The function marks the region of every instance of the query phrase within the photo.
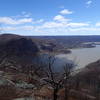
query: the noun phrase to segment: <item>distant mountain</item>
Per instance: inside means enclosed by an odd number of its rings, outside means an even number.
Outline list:
[[[23,36],[18,35],[14,34],[1,34],[0,37],[0,44],[6,42],[10,41],[8,40],[17,39],[23,37]]]
[[[83,43],[90,42],[100,42],[100,35],[96,36],[95,35],[93,36],[35,36],[37,37],[32,36],[31,38],[36,38],[40,40],[50,41],[54,41],[54,43],[58,44],[62,47],[71,48],[84,47],[82,48],[87,47],[91,47],[93,46],[89,45],[84,44],[83,46]]]
[[[100,35],[93,35],[87,36],[89,35],[85,36],[79,36],[75,35],[77,36],[31,36],[34,38],[35,37],[36,38],[50,40],[56,40],[60,42],[61,40],[64,44],[64,42],[69,42],[67,43],[72,42],[74,42],[72,41],[77,42],[100,42]]]

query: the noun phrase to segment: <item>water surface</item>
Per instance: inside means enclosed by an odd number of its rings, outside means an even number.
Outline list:
[[[67,59],[72,60],[74,60],[78,65],[78,67],[82,68],[89,64],[90,63],[94,62],[100,59],[100,45],[98,45],[94,48],[85,48],[71,49],[72,53],[70,54],[65,55],[67,54],[63,54],[57,55],[58,57]]]

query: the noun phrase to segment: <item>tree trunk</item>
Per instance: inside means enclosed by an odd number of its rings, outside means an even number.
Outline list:
[[[69,92],[69,90],[67,86],[65,86],[65,95],[64,100],[68,100]]]
[[[57,100],[58,97],[57,92],[58,94],[58,89],[54,89],[53,98],[53,100]]]

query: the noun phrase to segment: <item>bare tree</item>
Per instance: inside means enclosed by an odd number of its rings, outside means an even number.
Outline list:
[[[61,67],[65,69],[64,70],[63,72],[57,72],[53,69],[54,67],[54,63],[56,59],[54,58],[56,57],[49,56],[48,59],[48,63],[47,70],[44,72],[46,72],[46,76],[43,80],[50,86],[53,88],[53,100],[57,100],[58,96],[58,93],[61,88],[65,88],[65,100],[68,100],[68,91],[69,93],[68,81],[71,75],[71,69],[73,68],[74,64],[67,64],[64,66]]]
[[[57,79],[56,75],[57,77],[57,73],[55,73],[52,66],[53,66],[55,60],[56,59],[51,57],[51,56],[49,57],[48,58],[48,66],[46,71],[46,75],[47,77],[43,79],[46,83],[52,87],[54,91],[53,94],[53,100],[57,100],[57,96],[58,98],[57,94],[59,90],[62,85],[61,84],[61,80],[59,79]]]

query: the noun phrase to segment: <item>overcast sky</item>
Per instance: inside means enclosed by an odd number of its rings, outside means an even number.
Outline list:
[[[0,30],[2,30],[2,32],[9,33],[11,33],[23,35],[100,35],[100,0],[0,0]]]

